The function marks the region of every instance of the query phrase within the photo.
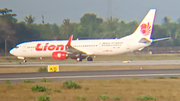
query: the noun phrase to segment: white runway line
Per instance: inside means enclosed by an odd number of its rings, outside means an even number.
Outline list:
[[[23,64],[1,64],[0,66],[1,68],[8,67],[20,67],[33,66],[31,67],[36,66],[43,66],[52,65],[67,66],[119,66],[130,65],[128,66],[135,65],[180,65],[180,60],[145,60],[143,61],[135,60],[133,61],[132,61],[128,63],[123,63],[123,61],[93,61],[89,62],[85,61],[81,62],[71,62],[59,63],[51,62],[53,63],[40,62],[42,63],[36,62],[30,62]]]
[[[0,79],[0,81],[5,80],[25,80],[36,79],[40,79],[44,78],[49,79],[58,79],[73,78],[91,78],[106,77],[135,77],[150,76],[179,76],[180,74],[136,74],[132,75],[99,75],[85,76],[65,76],[51,77],[38,77],[24,78],[8,78]]]

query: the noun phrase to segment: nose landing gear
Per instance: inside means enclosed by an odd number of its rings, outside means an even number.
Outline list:
[[[23,61],[24,63],[28,61],[26,60],[25,58]]]

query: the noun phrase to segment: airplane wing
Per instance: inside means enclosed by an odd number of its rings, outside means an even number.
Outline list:
[[[171,39],[171,37],[165,37],[167,38],[163,38],[153,39],[153,42],[164,40]]]
[[[154,39],[150,40],[146,38],[143,38],[138,42],[143,43],[150,43],[158,41],[167,40],[172,38],[170,37],[165,37],[167,38],[162,38]],[[143,49],[145,48],[143,47],[137,50],[141,51]]]
[[[66,51],[69,55],[73,55],[82,54],[93,55],[89,52],[88,51],[84,52],[73,47],[71,44],[72,38],[73,40],[73,35],[71,35],[69,39],[67,44],[66,45]]]
[[[67,44],[66,45],[66,52],[69,54],[77,54],[82,53],[76,49],[75,48],[71,46],[72,38],[73,40],[73,35],[71,35],[69,39]]]

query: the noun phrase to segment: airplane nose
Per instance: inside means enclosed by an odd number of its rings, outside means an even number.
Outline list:
[[[13,55],[14,55],[14,48],[13,48],[8,52]]]

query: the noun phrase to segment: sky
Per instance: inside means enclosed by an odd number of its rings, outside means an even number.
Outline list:
[[[117,17],[118,17],[120,21],[124,19],[127,23],[128,22],[136,20],[140,22],[151,8],[155,8],[157,9],[155,21],[155,24],[162,24],[164,16],[169,16],[171,19],[171,21],[177,21],[178,18],[180,18],[180,11],[179,13],[180,7],[180,0],[0,0],[0,8],[5,8],[3,7],[9,8],[13,10],[13,13],[16,13],[18,21],[20,21],[24,20],[25,16],[29,16],[30,14],[35,17],[35,23],[42,23],[42,16],[43,14],[45,23],[53,23],[62,24],[65,18],[69,18],[71,23],[72,22],[80,22],[80,18],[86,13],[93,13],[97,14],[97,17],[102,17],[105,21],[108,16]]]

